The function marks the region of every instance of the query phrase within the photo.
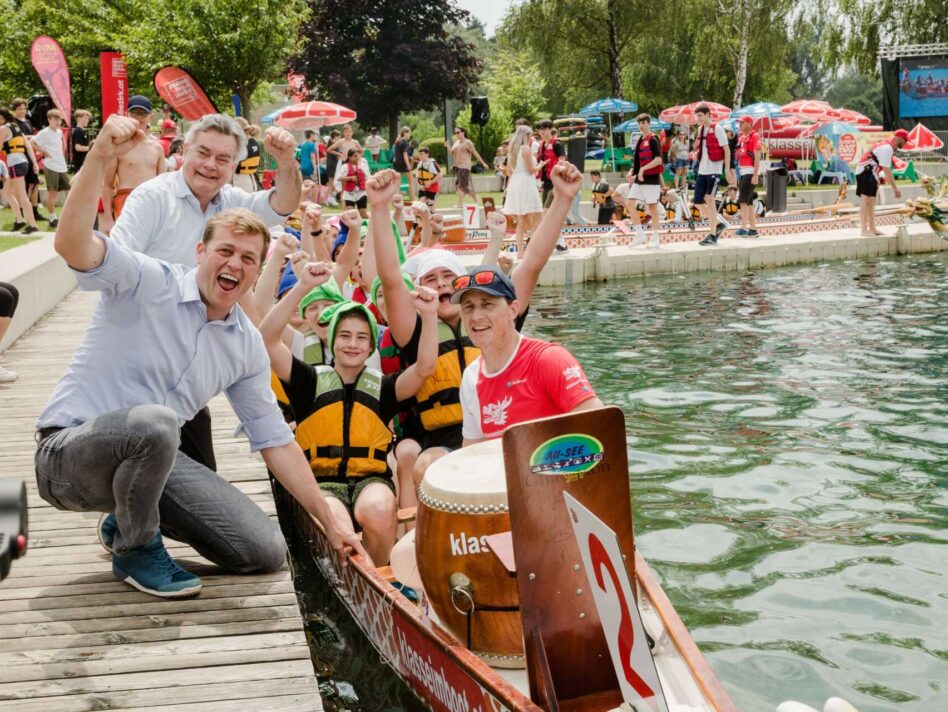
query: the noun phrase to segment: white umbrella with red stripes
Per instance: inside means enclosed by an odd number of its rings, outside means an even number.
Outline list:
[[[909,152],[920,152],[938,150],[944,147],[944,142],[930,130],[919,122],[910,132],[905,145],[901,150]]]
[[[820,100],[812,100],[801,99],[792,102],[781,107],[782,112],[796,115],[802,118],[817,121],[831,120],[840,118],[840,113],[827,102]]]
[[[671,107],[661,112],[659,118],[664,121],[675,124],[697,124],[697,119],[695,113],[695,109],[699,106],[704,105],[709,107],[712,122],[718,122],[728,118],[732,112],[728,107],[712,102],[700,101],[685,105]]]
[[[290,106],[280,112],[275,119],[275,124],[290,130],[299,130],[310,129],[341,124],[356,120],[356,112],[343,106],[331,102],[314,100]]]

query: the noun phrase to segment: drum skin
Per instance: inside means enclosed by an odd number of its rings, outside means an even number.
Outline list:
[[[487,546],[486,536],[510,531],[510,520],[507,512],[505,488],[489,497],[463,490],[463,482],[452,483],[459,491],[451,493],[442,488],[427,487],[423,481],[420,491],[415,537],[416,559],[426,595],[440,622],[464,645],[467,640],[467,619],[452,603],[450,579],[458,571],[470,579],[475,606],[513,608],[505,611],[474,611],[472,625],[472,650],[492,665],[500,667],[523,667],[523,641],[516,576],[508,571]],[[435,469],[446,460],[463,461],[463,448],[431,465]],[[469,603],[462,594],[454,598],[463,611]],[[503,483],[503,467],[501,458],[497,466]]]

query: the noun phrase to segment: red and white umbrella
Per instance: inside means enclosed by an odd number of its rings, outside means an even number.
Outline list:
[[[356,120],[357,115],[355,111],[331,102],[321,101],[310,101],[290,106],[283,110],[275,120],[277,125],[290,130],[301,130],[341,124]]]
[[[709,107],[712,122],[718,122],[728,118],[731,114],[731,109],[720,104],[709,102],[702,101],[680,106],[671,107],[661,112],[659,116],[661,120],[675,124],[697,124],[697,119],[694,111],[698,106],[705,105]]]
[[[856,111],[844,108],[835,109],[839,115],[839,120],[858,126],[868,126],[872,124],[872,119]]]
[[[753,119],[753,130],[770,133],[780,131],[791,126],[794,126],[800,123],[800,119],[795,116],[776,117],[764,115]],[[737,113],[741,113],[739,109]]]
[[[938,150],[944,147],[944,142],[930,130],[919,122],[909,133],[905,146],[901,150],[905,151],[920,152]]]
[[[817,100],[797,100],[781,107],[781,111],[796,115],[802,118],[818,121],[830,119],[840,119],[840,113],[825,101]]]

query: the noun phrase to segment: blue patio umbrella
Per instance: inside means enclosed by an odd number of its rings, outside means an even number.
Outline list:
[[[862,133],[859,128],[851,124],[840,121],[833,121],[816,127],[812,132],[812,135],[824,135],[836,137],[846,134],[858,135]]]
[[[613,128],[614,132],[630,133],[638,133],[638,126],[635,119],[630,119],[617,125]],[[653,131],[667,130],[671,128],[671,124],[651,116],[650,126]]]
[[[274,125],[275,121],[279,116],[282,111],[288,107],[284,106],[264,116],[260,119],[260,123],[264,125]]]
[[[781,110],[781,106],[771,102],[759,102],[742,107],[733,113],[740,115],[747,114],[753,117],[764,116],[786,116],[787,114]]]
[[[583,107],[579,112],[581,116],[591,116],[603,114],[607,115],[609,127],[609,137],[611,138],[613,131],[611,121],[612,114],[631,113],[638,111],[638,106],[635,102],[609,97],[591,103]],[[612,161],[613,169],[615,168],[614,157],[613,153]]]

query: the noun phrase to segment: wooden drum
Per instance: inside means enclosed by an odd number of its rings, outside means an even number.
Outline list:
[[[463,216],[454,214],[445,214],[443,219],[444,231],[442,241],[446,243],[461,243],[465,241],[466,235],[466,230],[463,223]]]
[[[521,620],[516,576],[508,571],[490,549],[486,537],[490,535],[510,531],[504,466],[500,438],[455,451],[438,460],[429,467],[420,486],[415,546],[417,563],[427,597],[439,620],[463,644],[467,644],[468,628],[467,617],[461,611],[470,610],[472,599],[475,607],[471,619],[471,649],[491,665],[499,667],[524,667]],[[455,587],[468,581],[470,588],[460,591]]]

